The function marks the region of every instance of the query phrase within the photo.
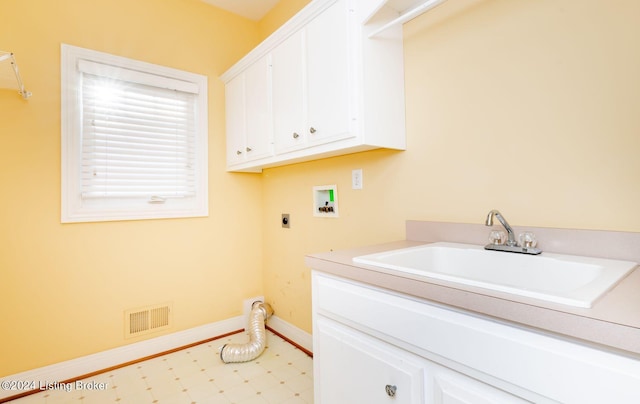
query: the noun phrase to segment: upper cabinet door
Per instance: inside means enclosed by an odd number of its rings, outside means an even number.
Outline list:
[[[246,126],[244,100],[245,86],[244,75],[242,74],[235,77],[225,85],[226,111],[226,127],[227,135],[226,139],[227,161],[227,165],[232,165],[244,162],[245,158],[245,140]]]
[[[265,56],[228,82],[225,87],[226,108],[227,146],[227,164],[232,166],[272,155],[272,119],[270,85],[270,73],[269,56]]]
[[[353,39],[349,29],[349,13],[346,0],[339,0],[307,25],[306,53],[307,65],[307,98],[308,106],[307,135],[310,143],[322,143],[355,135],[350,129],[350,120],[355,118],[351,100],[355,97],[351,87],[355,85],[355,81],[350,75],[351,64],[350,49]]]
[[[303,52],[305,36],[305,30],[298,30],[272,51],[272,90],[274,129],[274,145],[277,153],[295,149],[304,145],[306,139],[305,132],[306,121],[305,82],[305,70]]]
[[[265,157],[272,154],[272,123],[270,69],[270,56],[267,55],[251,66],[244,72],[245,80],[246,142],[244,151],[246,155],[246,160],[252,160]]]

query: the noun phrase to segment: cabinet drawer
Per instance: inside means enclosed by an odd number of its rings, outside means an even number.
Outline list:
[[[446,358],[447,366],[466,371],[473,368],[474,377],[490,377],[507,386],[517,386],[530,394],[566,403],[598,403],[607,402],[630,403],[640,402],[640,361],[572,342],[438,306],[390,292],[314,272],[313,298],[315,312],[388,340],[422,356],[433,358]]]

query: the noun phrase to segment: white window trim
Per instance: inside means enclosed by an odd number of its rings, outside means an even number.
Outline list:
[[[194,217],[208,216],[208,112],[207,77],[205,76],[100,52],[62,44],[61,49],[61,121],[62,163],[61,170],[62,200],[61,219],[62,223]],[[125,69],[136,72],[137,76],[150,81],[145,84],[190,91],[197,94],[197,117],[195,170],[196,174],[196,198],[170,198],[160,201],[156,200],[110,201],[108,205],[88,201],[81,198],[81,124],[82,116],[80,63],[90,67]]]

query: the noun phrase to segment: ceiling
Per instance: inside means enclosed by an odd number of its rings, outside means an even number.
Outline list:
[[[279,0],[201,0],[204,2],[242,16],[250,19],[256,21],[260,20],[267,12],[273,8]]]

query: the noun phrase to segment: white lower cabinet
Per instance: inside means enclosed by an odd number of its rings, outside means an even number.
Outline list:
[[[320,349],[322,356],[313,358],[318,364],[314,371],[316,381],[316,403],[380,404],[390,403],[399,404],[493,404],[524,403],[528,402],[498,389],[408,352],[390,344],[329,319],[320,317],[317,322],[314,349]]]
[[[378,403],[459,404],[554,403],[598,404],[605,403],[640,404],[640,360],[599,349],[576,342],[511,325],[364,284],[313,271],[313,324],[315,404],[374,404]]]

